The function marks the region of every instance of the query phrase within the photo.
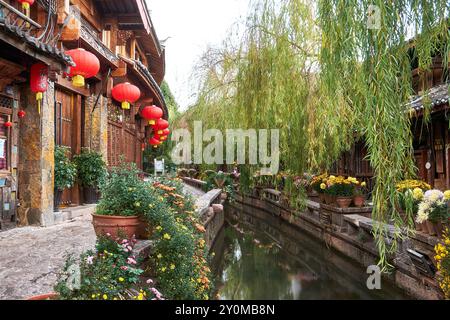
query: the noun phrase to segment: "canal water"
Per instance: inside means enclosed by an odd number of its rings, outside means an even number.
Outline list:
[[[325,246],[316,240],[277,218],[267,214],[267,218],[261,219],[251,214],[237,211],[227,217],[231,217],[219,236],[213,248],[215,255],[214,271],[216,275],[216,282],[217,298],[227,300],[264,300],[271,299],[275,300],[346,299],[409,299],[407,295],[382,278],[381,285],[381,290],[369,290],[366,285],[368,275],[363,268]]]

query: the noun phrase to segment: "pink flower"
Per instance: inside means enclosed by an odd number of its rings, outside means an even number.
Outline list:
[[[127,246],[127,248],[130,252],[131,251],[134,249],[130,246]]]
[[[125,244],[129,241],[127,239],[123,239],[122,242],[122,244]]]
[[[128,269],[128,267],[126,266],[121,266],[121,269],[125,271],[129,270]]]
[[[94,264],[93,263],[93,261],[94,257],[92,256],[88,256],[86,260],[86,262],[90,265]]]
[[[145,282],[148,284],[153,284],[153,280],[151,279],[149,279]]]
[[[130,257],[127,259],[127,263],[130,264],[137,264],[136,260]]]

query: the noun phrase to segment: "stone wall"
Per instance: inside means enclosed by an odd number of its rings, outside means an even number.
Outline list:
[[[309,201],[307,210],[303,212],[296,212],[288,207],[283,205],[267,196],[259,197],[248,195],[244,196],[237,194],[235,203],[230,204],[233,208],[253,214],[261,214],[271,217],[276,217],[298,228],[300,232],[305,232],[321,241],[325,242],[327,246],[366,267],[370,265],[376,265],[379,258],[375,243],[371,233],[373,221],[369,218],[354,214],[342,215],[342,219],[333,221],[327,205],[327,210],[322,210],[321,204]],[[441,299],[442,295],[436,282],[433,278],[420,273],[413,264],[405,250],[410,249],[415,249],[416,235],[400,241],[398,252],[391,256],[391,263],[395,269],[385,278],[397,286],[403,289],[412,296],[421,299]],[[323,215],[328,215],[327,220]]]
[[[84,147],[102,154],[105,162],[107,162],[108,128],[108,98],[100,95],[100,97],[94,111],[92,112],[97,99],[97,95],[92,95],[86,99],[84,120],[85,118],[84,137]]]
[[[18,209],[18,225],[22,225],[38,224],[44,226],[53,224],[54,175],[54,151],[55,147],[54,126],[55,122],[54,115],[54,83],[49,83],[48,89],[41,104],[41,114],[38,113],[37,102],[34,94],[27,87],[23,87],[21,104],[27,114],[20,122],[19,153],[19,179],[18,177],[20,206]]]

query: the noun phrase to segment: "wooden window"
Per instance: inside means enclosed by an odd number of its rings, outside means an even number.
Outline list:
[[[104,29],[102,33],[102,41],[107,47],[111,49],[111,25],[105,25]]]
[[[14,99],[8,95],[0,93],[0,171],[10,171],[10,146],[11,132],[12,128],[8,128],[4,125],[7,121],[11,121]]]

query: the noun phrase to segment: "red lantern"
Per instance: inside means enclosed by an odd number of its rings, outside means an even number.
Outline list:
[[[136,102],[140,97],[141,93],[138,87],[135,86],[127,82],[116,85],[112,90],[112,95],[114,99],[122,103],[122,108],[126,110],[130,109],[130,104]]]
[[[18,2],[22,4],[22,9],[26,12],[26,16],[29,17],[29,14],[30,6],[34,4],[35,0],[18,0]]]
[[[48,68],[45,64],[37,63],[32,66],[30,72],[30,83],[31,91],[36,94],[36,98],[38,105],[38,112],[40,115],[41,103],[43,99],[43,93],[47,91],[48,85]]]
[[[13,126],[13,123],[9,121],[8,121],[4,123],[4,126],[7,128],[9,128]]]
[[[141,151],[145,151],[145,143],[142,143],[141,146]]]
[[[156,122],[156,120],[162,118],[163,114],[163,110],[160,108],[154,105],[152,106],[147,106],[142,109],[141,114],[141,115],[144,119],[149,120],[149,124],[153,126]]]
[[[163,132],[162,136],[163,135],[164,136],[168,136],[169,135],[171,131],[168,129],[164,129]]]
[[[80,48],[72,50],[64,52],[71,57],[75,64],[75,66],[70,67],[70,71],[69,75],[72,79],[73,85],[77,87],[83,87],[85,84],[85,78],[90,78],[95,76],[99,72],[100,68],[100,62],[98,58],[92,53]]]
[[[163,134],[163,130],[167,129],[169,126],[169,124],[167,120],[162,119],[158,119],[153,127],[156,132],[158,135],[162,135]]]
[[[20,118],[24,118],[26,116],[26,112],[22,110],[18,111],[18,117]]]
[[[160,141],[158,140],[154,137],[153,137],[149,139],[149,144],[153,146],[155,149],[160,143]]]

